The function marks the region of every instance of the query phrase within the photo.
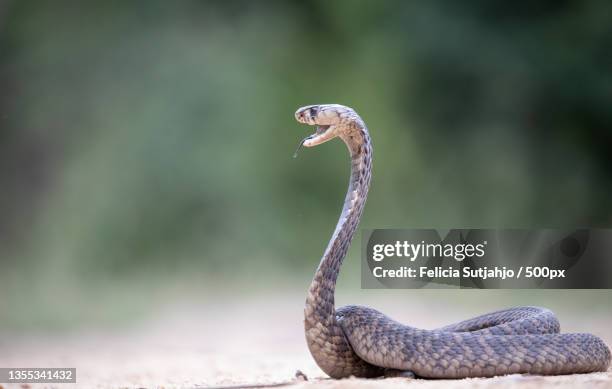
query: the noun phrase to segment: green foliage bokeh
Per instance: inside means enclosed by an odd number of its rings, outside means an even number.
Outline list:
[[[309,273],[322,252],[340,209],[347,180],[348,162],[344,146],[338,142],[303,151],[296,160],[290,158],[299,140],[311,130],[295,123],[292,113],[301,105],[331,102],[353,106],[369,125],[375,148],[373,185],[362,227],[539,227],[608,226],[612,220],[612,158],[609,150],[612,140],[611,3],[604,1],[546,1],[524,2],[482,1],[320,1],[90,2],[10,1],[0,3],[0,260],[3,295],[0,305],[10,306],[21,298],[22,285],[45,288],[132,280],[145,274],[180,277],[188,273],[205,279],[258,279],[291,272]]]

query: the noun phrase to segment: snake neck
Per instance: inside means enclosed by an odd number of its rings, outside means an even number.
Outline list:
[[[311,283],[306,301],[305,314],[306,329],[316,326],[321,326],[328,328],[335,326],[335,307],[334,294],[338,274],[360,220],[366,200],[370,183],[372,163],[372,149],[371,142],[366,126],[359,120],[352,123],[348,130],[340,136],[347,146],[351,157],[351,171],[349,184],[343,208],[334,232],[330,240]]]

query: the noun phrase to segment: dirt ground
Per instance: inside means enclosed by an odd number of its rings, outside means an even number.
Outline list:
[[[488,379],[434,380],[383,379],[371,380],[354,379],[328,380],[310,357],[303,338],[302,319],[303,295],[288,293],[281,297],[263,296],[198,305],[192,302],[167,307],[153,320],[136,321],[130,328],[95,328],[62,334],[32,333],[0,337],[0,367],[77,367],[77,385],[1,385],[5,388],[190,388],[268,386],[285,383],[292,388],[474,388],[538,388],[544,387],[565,388],[588,387],[612,388],[612,369],[605,373],[548,377],[513,375]],[[401,321],[420,327],[431,328],[491,310],[503,303],[490,299],[476,308],[441,303],[439,299],[431,303],[393,298],[382,304],[376,293],[363,293],[353,297],[360,303],[375,306]],[[595,316],[574,312],[572,307],[560,310],[550,307],[559,315],[564,331],[591,332],[603,337],[608,344],[612,344],[611,318],[601,310]],[[298,381],[293,377],[298,369],[308,377],[308,381]],[[414,312],[429,312],[425,316]]]

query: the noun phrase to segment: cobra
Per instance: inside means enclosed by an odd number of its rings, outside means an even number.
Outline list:
[[[351,161],[350,181],[341,214],[309,288],[304,311],[305,334],[308,347],[318,366],[332,378],[392,376],[444,378],[486,377],[515,373],[524,373],[548,375],[606,371],[610,363],[610,350],[600,338],[587,333],[573,333],[561,334],[558,320],[550,310],[537,307],[517,307],[486,314],[433,330],[420,329],[404,325],[371,308],[362,306],[346,306],[336,309],[334,299],[336,281],[343,261],[360,220],[369,190],[372,168],[372,144],[366,124],[352,108],[336,104],[308,105],[298,109],[294,115],[298,122],[316,127],[315,132],[302,141],[304,147],[313,147],[339,137],[347,146]]]

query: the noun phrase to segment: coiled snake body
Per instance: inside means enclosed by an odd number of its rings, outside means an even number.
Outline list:
[[[372,162],[372,147],[368,131],[363,121],[352,108],[331,104],[307,106],[298,109],[294,116],[301,123],[316,126],[316,132],[302,141],[305,147],[312,147],[338,137],[347,145],[351,158],[351,172],[348,190],[340,218],[309,288],[305,308],[305,333],[309,350],[320,368],[332,378],[393,375],[438,378],[486,377],[515,373],[526,373],[550,375],[606,371],[610,363],[610,350],[600,338],[586,333],[560,334],[559,322],[551,311],[536,307],[517,307],[491,313],[434,330],[423,330],[404,325],[371,308],[359,306],[346,306],[335,310],[334,295],[338,273],[362,214],[370,183]]]

